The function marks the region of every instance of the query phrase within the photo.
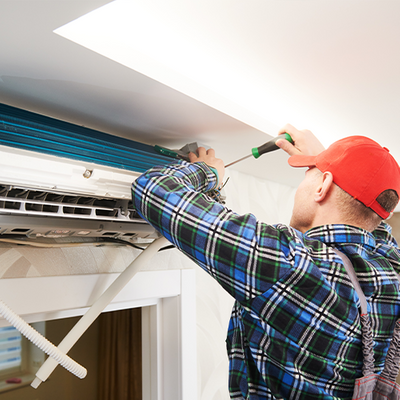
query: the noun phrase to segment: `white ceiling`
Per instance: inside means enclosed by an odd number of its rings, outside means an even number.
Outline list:
[[[128,57],[114,62],[109,58],[119,43],[107,24],[100,30],[93,29],[92,39],[79,45],[52,31],[102,6],[111,7],[109,0],[0,0],[0,102],[12,105],[143,142],[177,148],[194,141],[210,146],[228,163],[249,153],[251,148],[262,144],[286,122],[313,130],[327,144],[341,137],[356,134],[368,135],[388,148],[400,161],[400,143],[396,131],[400,106],[400,1],[338,0],[206,0],[189,2],[181,0],[130,0],[135,15],[128,15],[128,31],[132,41]],[[289,168],[285,154],[279,151],[262,157],[258,160],[250,159],[234,166],[243,172],[296,186],[304,172]],[[92,42],[94,37],[101,38],[100,42],[109,42],[108,50],[103,51]],[[178,50],[169,47],[174,36],[181,46]],[[173,63],[180,53],[187,56],[177,66]],[[167,51],[159,51],[156,43],[161,43]],[[205,69],[209,74],[207,78],[201,74]],[[159,27],[158,36],[151,33]]]

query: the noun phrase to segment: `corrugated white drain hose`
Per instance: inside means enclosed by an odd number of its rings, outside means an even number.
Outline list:
[[[126,285],[141,268],[149,262],[154,255],[163,247],[170,243],[163,237],[157,239],[153,242],[126,268],[89,309],[59,344],[58,349],[62,352],[66,354],[105,308],[109,305],[114,298]],[[57,366],[57,361],[52,358],[48,358],[37,372],[36,377],[30,385],[36,389],[41,383],[45,381]]]
[[[51,357],[55,359],[57,363],[58,363],[75,375],[82,379],[86,376],[87,370],[61,351],[27,323],[19,316],[12,311],[4,302],[0,300],[0,314],[11,324],[16,328],[28,339],[34,344]]]
[[[111,302],[114,298],[126,285],[141,268],[163,247],[169,243],[163,236],[152,243],[126,268],[82,317],[61,342],[58,347],[55,346],[10,309],[7,305],[0,301],[0,312],[6,320],[19,330],[26,337],[43,351],[50,356],[36,373],[36,377],[31,386],[36,388],[49,377],[58,364],[62,365],[66,369],[80,378],[84,378],[87,373],[86,369],[77,363],[68,356],[66,354],[76,342],[84,333],[99,315]]]

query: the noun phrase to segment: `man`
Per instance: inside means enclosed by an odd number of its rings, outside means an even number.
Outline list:
[[[388,227],[382,220],[387,218],[398,203],[400,192],[400,168],[388,151],[369,139],[362,137],[353,137],[336,142],[326,150],[311,132],[298,130],[287,124],[280,133],[287,132],[293,137],[294,145],[282,139],[276,143],[290,155],[289,162],[293,167],[309,167],[296,193],[293,214],[290,225],[269,225],[256,220],[252,214],[238,215],[210,198],[206,193],[221,185],[224,174],[224,163],[215,157],[215,151],[200,148],[198,155],[190,154],[191,163],[181,162],[164,167],[155,167],[137,179],[133,186],[133,200],[138,212],[174,244],[218,281],[236,299],[230,323],[227,344],[230,366],[229,388],[231,399],[351,399],[355,380],[361,376],[362,354],[359,300],[340,258],[334,251],[334,247],[346,254],[354,266],[359,281],[369,304],[374,343],[375,371],[381,372],[396,318],[400,315],[399,291],[395,271],[400,271],[400,251]]]

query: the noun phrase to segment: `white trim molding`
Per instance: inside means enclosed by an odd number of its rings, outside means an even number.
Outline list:
[[[161,271],[141,271],[126,285],[104,311],[111,311],[139,307],[143,307],[142,312],[143,393],[143,398],[153,400],[193,400],[197,394],[196,347],[196,303],[195,272],[192,268]],[[0,287],[1,299],[16,313],[29,323],[83,315],[100,295],[106,290],[119,274],[93,274],[84,275],[5,279],[0,279]],[[0,326],[8,326],[8,322],[0,317]]]

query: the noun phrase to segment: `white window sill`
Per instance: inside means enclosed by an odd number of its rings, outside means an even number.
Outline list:
[[[11,377],[4,380],[0,380],[0,393],[7,392],[7,391],[16,390],[23,387],[29,386],[34,379],[35,375],[29,373],[23,374],[24,373],[20,374],[17,374],[14,376],[12,378],[17,378],[21,379],[21,383],[7,383],[7,379],[11,379]]]

